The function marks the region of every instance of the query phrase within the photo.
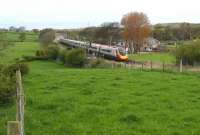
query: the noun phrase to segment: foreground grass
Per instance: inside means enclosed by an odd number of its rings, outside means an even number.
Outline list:
[[[175,58],[172,54],[168,53],[167,53],[151,52],[150,53],[146,53],[138,54],[129,55],[129,59],[139,61],[147,61],[160,62],[171,63],[175,63],[176,59]]]
[[[25,127],[27,135],[85,135],[89,134],[94,135],[148,135],[190,135],[188,134],[198,135],[200,131],[200,106],[200,75],[176,74],[157,72],[144,72],[133,70],[129,70],[117,69],[113,70],[109,69],[71,69],[55,63],[39,61],[29,63],[31,70],[29,74],[25,76],[23,83],[24,85],[26,100]],[[34,42],[32,45],[24,44],[17,45],[8,49],[6,54],[2,58],[5,62],[14,60],[15,58],[25,54],[33,54],[37,48]],[[5,123],[9,120],[15,120],[15,106],[0,107],[0,135],[6,134],[6,127]]]
[[[141,135],[145,134],[150,135],[165,135],[178,134],[182,135],[195,134],[199,134],[200,110],[199,112],[200,94],[200,83],[199,85],[200,78],[199,74],[194,76],[190,75],[173,74],[156,72],[145,72],[125,70],[111,70],[107,69],[103,70],[97,69],[66,69],[59,65],[47,62],[31,62],[32,72],[25,78],[24,83],[26,91],[27,104],[26,107],[26,128],[27,134],[40,135],[46,134],[51,135],[57,134],[62,135],[69,134],[73,135],[86,134],[107,134],[111,135],[122,134],[132,134]]]

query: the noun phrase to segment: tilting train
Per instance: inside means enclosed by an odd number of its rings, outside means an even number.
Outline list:
[[[118,47],[105,45],[93,43],[91,43],[80,41],[68,39],[61,38],[60,37],[59,42],[65,45],[67,45],[73,48],[81,48],[85,49],[90,53],[91,53],[95,54],[99,56],[103,56],[105,58],[114,60],[119,61],[128,61],[128,57],[125,54],[125,49],[122,47]]]

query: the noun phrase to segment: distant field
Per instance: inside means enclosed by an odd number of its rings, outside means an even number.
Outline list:
[[[200,75],[154,72],[143,72],[135,70],[115,69],[72,69],[52,62],[38,61],[29,63],[31,70],[29,74],[24,77],[24,86],[26,97],[26,103],[25,126],[27,135],[102,135],[192,135],[198,135],[200,131],[199,127],[200,119]],[[37,43],[27,43],[20,43],[7,49],[5,55],[1,55],[1,61],[3,58],[4,63],[8,63],[21,55],[34,55],[36,49],[38,48]],[[0,107],[0,135],[6,135],[6,121],[15,119],[15,106]]]
[[[19,38],[19,34],[21,33],[17,32],[5,32],[4,35],[5,33],[5,37],[6,37],[8,41],[15,42],[20,42]],[[34,33],[30,32],[24,32],[26,33],[26,37],[25,41],[28,42],[33,42],[37,41],[38,37],[38,35]]]
[[[144,53],[138,54],[129,55],[129,59],[139,61],[149,61],[158,62],[173,63],[177,60],[175,58],[172,54],[168,53],[152,52],[148,53]]]
[[[18,58],[19,58],[24,55],[33,55],[33,56],[35,55],[35,51],[39,48],[39,44],[36,42],[18,42],[13,45],[15,46],[11,46],[2,51],[0,51],[0,64],[3,63],[13,63],[17,57]]]

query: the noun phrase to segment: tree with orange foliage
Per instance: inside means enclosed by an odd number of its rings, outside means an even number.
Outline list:
[[[126,43],[131,51],[131,53],[136,52],[136,53],[140,51],[140,50],[143,45],[146,38],[149,37],[151,30],[150,24],[148,18],[144,13],[136,12],[131,12],[123,16],[122,21],[121,19],[121,23],[124,27],[124,30],[122,34],[123,37],[126,42]]]

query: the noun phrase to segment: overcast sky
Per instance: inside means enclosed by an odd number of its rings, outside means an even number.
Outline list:
[[[149,19],[152,24],[158,23],[173,22],[183,22],[200,23],[200,7],[199,9],[200,1],[198,0],[0,0],[0,27],[19,26],[24,26],[28,28],[28,29],[37,28],[51,27],[56,28],[76,28],[97,25],[99,25],[103,22],[120,21],[123,15],[131,11],[137,11],[146,13]]]

